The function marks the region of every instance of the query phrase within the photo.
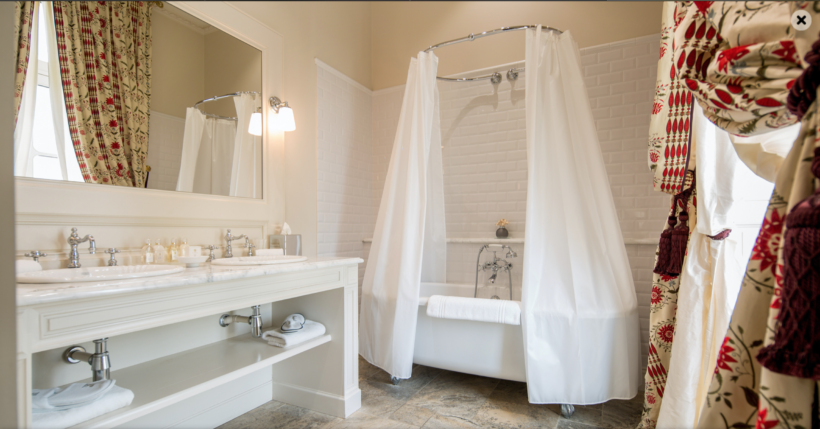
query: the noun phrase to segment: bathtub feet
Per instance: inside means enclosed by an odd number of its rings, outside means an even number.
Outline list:
[[[401,380],[399,378],[392,376],[391,377],[391,381],[393,385],[398,385]]]
[[[569,404],[561,404],[561,415],[565,418],[569,418],[573,415],[575,410],[573,405]]]

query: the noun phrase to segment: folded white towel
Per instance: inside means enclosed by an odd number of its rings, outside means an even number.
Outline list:
[[[449,319],[455,319],[497,323],[513,325],[520,325],[521,307],[519,301],[514,301],[434,295],[429,298],[427,305],[427,315],[431,317]]]
[[[255,252],[256,256],[283,256],[284,254],[284,250],[282,249],[257,249]]]
[[[89,404],[79,407],[55,411],[34,413],[32,428],[39,429],[61,429],[73,426],[123,407],[130,405],[134,398],[133,391],[117,386],[113,386],[104,395],[97,400]]]
[[[295,332],[282,332],[280,328],[262,333],[262,338],[266,340],[270,345],[284,348],[302,343],[325,334],[326,330],[325,326],[317,321],[306,320],[302,329]]]
[[[32,407],[34,413],[45,412],[79,407],[89,404],[99,399],[115,386],[115,380],[100,380],[100,381],[89,383],[74,383],[64,387],[60,387],[49,389],[33,389],[32,394]]]
[[[39,262],[36,262],[32,260],[15,260],[15,270],[17,274],[25,273],[28,272],[41,271],[42,267]]]

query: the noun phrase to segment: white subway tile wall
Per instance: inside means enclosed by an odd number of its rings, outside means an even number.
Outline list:
[[[488,82],[458,83],[439,82],[447,232],[449,238],[489,238],[494,236],[496,220],[507,218],[510,237],[523,238],[526,207],[527,175],[524,114],[524,75],[510,83],[506,78],[496,86]],[[656,240],[667,216],[668,196],[652,191],[652,175],[646,164],[646,146],[659,48],[659,35],[653,35],[580,50],[583,72],[623,236],[627,243]],[[403,86],[373,92],[372,99],[371,219],[375,221],[390,157],[404,90]],[[652,273],[655,244],[626,244],[639,304],[645,366]],[[474,284],[478,245],[449,243],[447,282]],[[513,260],[513,299],[520,299],[521,267],[525,245],[511,245],[519,255]],[[480,296],[496,294],[505,298],[507,279],[500,275],[495,287],[481,290]],[[322,175],[326,172],[320,159],[320,233],[323,211]],[[497,70],[504,76],[507,69],[522,63],[482,71],[482,75]],[[320,135],[323,131],[322,98],[320,94]],[[479,275],[480,288],[486,287],[486,274]],[[366,259],[369,246],[365,244],[360,255]],[[346,171],[365,170],[350,164]],[[371,237],[373,225],[363,237]],[[320,136],[320,157],[323,143]]]
[[[373,235],[376,212],[373,208],[372,159],[374,153],[371,142],[372,125],[371,120],[372,92],[329,66],[317,63],[317,87],[318,122],[317,126],[318,184],[318,256],[339,256],[360,257],[364,254],[362,239]],[[359,274],[360,287],[365,267],[362,263]]]
[[[151,167],[148,182],[148,189],[175,190],[180,169],[185,119],[153,111],[150,112],[148,149],[146,156],[146,165]]]

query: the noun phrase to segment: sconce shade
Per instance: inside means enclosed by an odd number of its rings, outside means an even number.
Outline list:
[[[277,130],[286,131],[295,131],[295,123],[293,111],[290,107],[284,106],[279,108],[279,111],[275,122]]]
[[[248,129],[248,133],[257,136],[262,136],[262,117],[261,113],[252,113],[250,120]]]

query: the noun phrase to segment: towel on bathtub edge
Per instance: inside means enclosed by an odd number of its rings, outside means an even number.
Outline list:
[[[503,300],[432,295],[427,302],[427,315],[431,317],[449,319],[467,320],[515,325],[521,325],[521,312],[520,301],[509,301]]]

